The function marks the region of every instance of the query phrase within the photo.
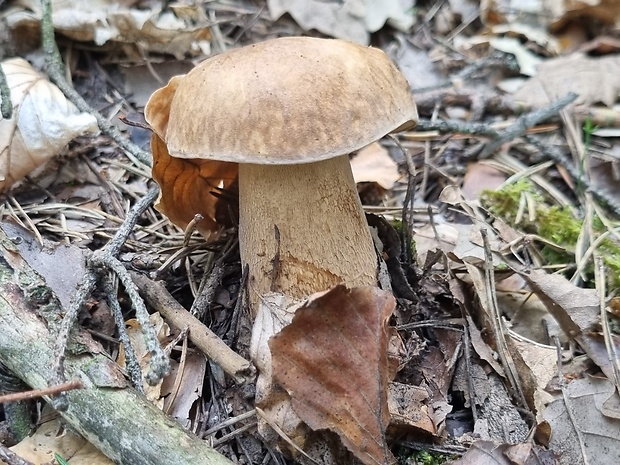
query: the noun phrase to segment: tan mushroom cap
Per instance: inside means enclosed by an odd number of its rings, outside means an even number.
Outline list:
[[[382,50],[339,40],[295,37],[275,39],[223,53],[206,60],[184,77],[176,79],[152,96],[145,111],[147,119],[161,138],[165,140],[171,155],[183,158],[205,158],[231,162],[261,164],[294,164],[314,162],[353,152],[390,133],[414,127],[418,119],[416,108],[407,82]]]

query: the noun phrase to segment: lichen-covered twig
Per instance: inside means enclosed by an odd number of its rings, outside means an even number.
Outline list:
[[[1,101],[0,108],[0,112],[3,119],[10,119],[12,116],[13,109],[12,105],[10,88],[9,88],[3,68],[0,65],[0,97]]]
[[[569,174],[588,191],[595,197],[602,202],[618,216],[620,217],[620,204],[618,199],[601,190],[597,189],[577,168],[568,158],[562,154],[560,150],[553,146],[543,143],[537,136],[525,136],[525,140],[529,143],[533,145],[548,157],[558,164],[564,167]]]
[[[55,348],[56,360],[54,384],[59,384],[63,383],[64,363],[65,353],[70,332],[74,325],[79,311],[105,273],[112,271],[119,277],[132,302],[137,318],[141,323],[147,347],[151,353],[151,361],[150,370],[146,378],[149,383],[155,384],[169,372],[169,361],[159,344],[153,329],[149,322],[147,310],[127,272],[116,256],[127,239],[136,224],[138,219],[157,197],[159,191],[159,187],[153,187],[143,198],[138,201],[128,213],[125,220],[114,236],[104,248],[94,254],[89,263],[89,268],[79,287],[70,307],[67,311],[61,325]],[[56,408],[61,409],[66,406],[61,398],[57,400]]]
[[[440,120],[434,121],[423,119],[421,119],[416,126],[415,131],[437,131],[441,133],[456,133],[467,134],[491,137],[492,138],[500,138],[500,133],[488,124],[482,123],[472,123],[449,120]]]
[[[52,19],[52,13],[51,0],[42,0],[41,39],[46,61],[47,72],[50,78],[73,104],[81,111],[92,114],[96,119],[100,129],[115,141],[129,156],[148,166],[152,166],[152,158],[150,154],[146,152],[123,136],[117,127],[111,123],[102,115],[91,107],[83,98],[66,80],[64,66],[54,36],[54,29]]]
[[[484,147],[482,151],[478,156],[478,159],[484,159],[489,157],[503,144],[526,134],[529,129],[538,124],[556,115],[566,106],[574,101],[579,96],[575,93],[572,92],[542,108],[522,115],[510,126],[501,132],[500,136],[489,141]]]

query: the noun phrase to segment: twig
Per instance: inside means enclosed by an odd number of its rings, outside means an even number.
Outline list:
[[[0,65],[0,96],[1,102],[0,107],[0,111],[3,119],[9,119],[12,117],[13,109],[11,98],[11,92],[7,82],[3,67]]]
[[[109,307],[110,307],[118,332],[120,341],[123,346],[125,354],[125,369],[133,386],[142,393],[144,393],[141,370],[137,357],[129,338],[121,308],[117,298],[117,294],[116,290],[112,284],[112,279],[107,275],[103,280],[103,289],[107,297]]]
[[[525,135],[528,129],[544,121],[557,114],[566,106],[574,101],[579,96],[575,93],[571,92],[565,96],[540,109],[527,113],[519,117],[513,124],[503,131],[499,137],[488,142],[478,157],[480,159],[485,159],[489,157],[503,144],[521,136]]]
[[[42,47],[45,55],[47,72],[50,78],[73,104],[81,111],[91,114],[96,118],[99,128],[115,141],[130,157],[134,157],[140,162],[149,166],[152,166],[152,158],[150,154],[146,152],[123,136],[117,127],[97,111],[93,109],[73,87],[66,81],[64,66],[55,39],[52,18],[52,11],[51,0],[41,0],[42,6],[41,33]]]
[[[8,465],[34,465],[33,463],[20,457],[14,452],[4,446],[0,443],[0,459]]]
[[[481,228],[480,231],[483,241],[484,257],[484,280],[489,308],[492,313],[491,318],[494,336],[496,339],[496,347],[499,358],[503,366],[509,382],[514,394],[522,407],[526,407],[527,405],[516,367],[512,356],[508,350],[505,338],[504,324],[500,314],[497,299],[497,294],[495,284],[493,257],[488,237],[488,233],[485,228]]]
[[[605,266],[603,258],[599,256],[595,258],[595,277],[596,285],[599,295],[599,303],[601,323],[606,348],[609,359],[609,361],[613,368],[614,377],[613,381],[616,389],[620,389],[620,362],[618,358],[607,315],[606,294],[605,286],[606,282],[605,271]]]
[[[555,147],[543,143],[538,137],[531,135],[526,135],[524,140],[533,145],[555,162],[564,167],[569,174],[588,191],[592,193],[598,200],[606,204],[616,215],[620,216],[620,203],[617,199],[603,191],[596,189],[587,177],[582,175],[574,164]]]
[[[500,137],[500,133],[487,124],[479,123],[468,123],[450,120],[440,120],[434,121],[421,119],[416,126],[415,131],[437,131],[441,133],[455,133],[468,134],[498,138]]]
[[[241,383],[254,376],[252,364],[236,353],[222,341],[219,337],[181,306],[168,292],[160,282],[154,281],[143,275],[136,273],[131,273],[132,279],[137,285],[149,304],[158,311],[174,326],[178,328],[189,328],[189,338],[191,342],[208,356],[212,361],[218,365],[228,374],[234,378],[236,382]]]
[[[235,244],[237,240],[237,236],[232,236],[228,242],[224,247],[220,256],[212,266],[211,271],[203,282],[199,290],[198,295],[194,301],[190,310],[191,314],[195,316],[200,320],[203,320],[205,314],[212,304],[215,292],[224,275],[225,267],[225,261],[230,255],[235,248]]]
[[[37,398],[45,396],[53,396],[63,392],[76,389],[80,389],[84,387],[81,381],[77,380],[74,380],[66,383],[45,388],[20,392],[0,396],[0,404],[11,402],[15,402]]]
[[[169,360],[159,345],[156,336],[148,318],[148,313],[137,291],[126,270],[116,257],[135,226],[138,219],[155,200],[159,192],[159,187],[154,187],[141,199],[134,205],[113,237],[104,248],[94,253],[89,264],[89,269],[83,279],[61,324],[55,347],[56,361],[53,383],[61,385],[64,381],[64,359],[70,332],[74,326],[79,312],[105,271],[112,271],[116,273],[129,295],[141,325],[148,349],[152,352],[150,370],[146,377],[147,382],[155,384],[166,375],[169,370]],[[63,394],[62,395],[55,399],[55,408],[63,410],[67,407]]]

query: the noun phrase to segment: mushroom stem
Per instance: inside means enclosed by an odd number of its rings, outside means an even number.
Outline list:
[[[347,155],[319,162],[296,165],[267,165],[239,164],[240,243],[242,263],[249,265],[251,303],[256,304],[259,296],[271,291],[277,291],[294,298],[303,298],[315,292],[326,290],[339,283],[344,283],[350,286],[375,285],[377,261],[373,243],[357,192]]]

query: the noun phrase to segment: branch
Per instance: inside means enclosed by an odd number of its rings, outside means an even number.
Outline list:
[[[64,393],[70,408],[59,413],[76,431],[86,437],[114,462],[123,465],[158,465],[181,464],[206,465],[233,465],[230,461],[210,447],[208,443],[191,435],[134,389],[127,385],[120,367],[104,355],[85,352],[75,354],[67,352],[63,376],[81,381],[85,388]],[[54,346],[54,322],[45,320],[37,309],[42,303],[35,298],[41,295],[49,296],[45,305],[53,313],[60,314],[64,311],[55,294],[13,247],[9,238],[1,230],[0,233],[0,276],[0,362],[34,389],[46,389],[52,376],[55,359]],[[82,340],[91,336],[75,328],[73,333]],[[33,288],[41,291],[33,293]]]

